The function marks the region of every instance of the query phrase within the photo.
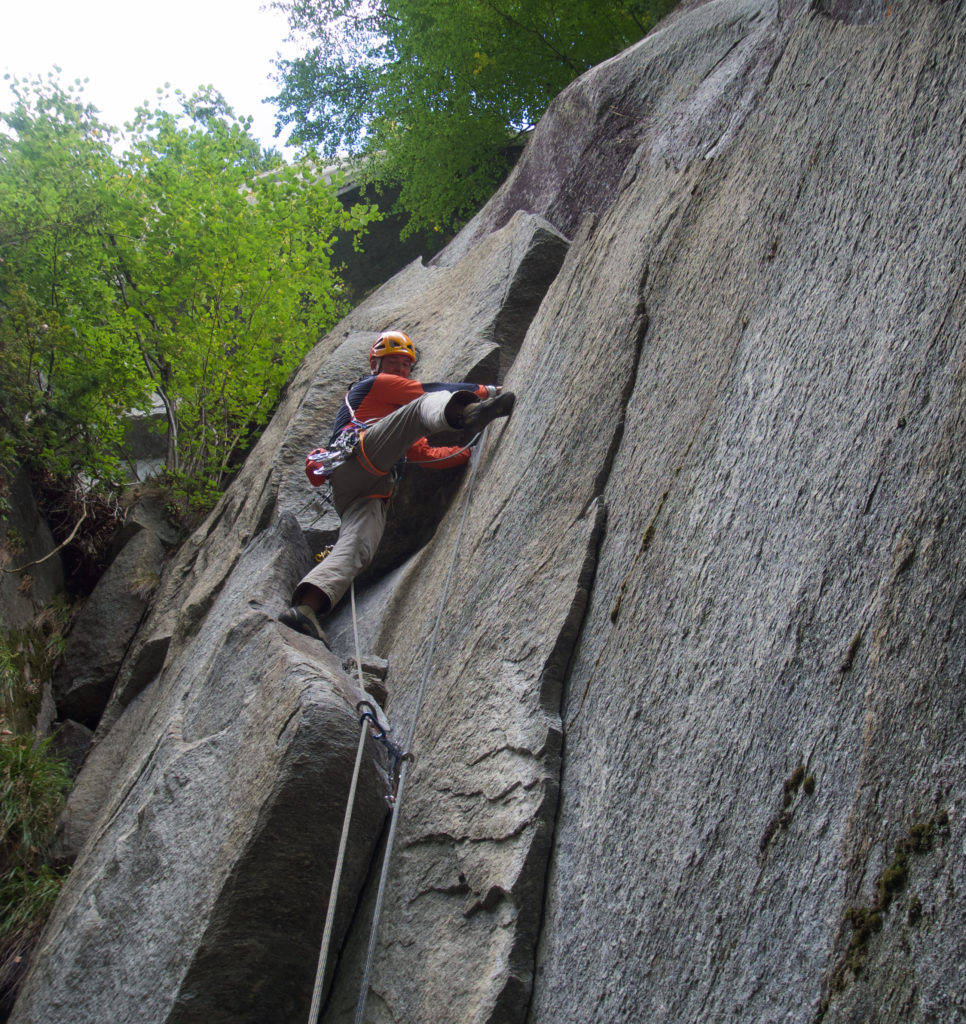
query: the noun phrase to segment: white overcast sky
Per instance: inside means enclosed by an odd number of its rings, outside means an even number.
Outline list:
[[[285,136],[274,140],[275,110],[262,100],[278,91],[271,79],[276,53],[294,56],[293,44],[286,44],[287,26],[284,14],[267,8],[264,0],[167,0],[162,4],[140,0],[19,0],[6,4],[0,23],[0,76],[9,72],[20,78],[44,75],[56,65],[62,68],[61,80],[65,85],[77,78],[88,79],[83,97],[101,111],[102,119],[120,129],[143,100],[156,101],[156,89],[166,83],[189,93],[200,85],[212,85],[222,93],[238,115],[253,116],[253,133],[263,144],[284,150]],[[0,110],[10,110],[11,100],[8,84],[0,78]]]

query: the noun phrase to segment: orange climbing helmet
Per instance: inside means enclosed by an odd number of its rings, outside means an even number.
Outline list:
[[[416,350],[412,341],[405,333],[398,331],[388,331],[379,335],[369,352],[369,359],[379,359],[383,357],[400,354],[408,356],[414,365],[417,359]]]

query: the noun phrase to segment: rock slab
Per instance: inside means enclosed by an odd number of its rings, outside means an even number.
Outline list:
[[[962,224],[966,222],[966,7],[960,2],[717,0],[686,4],[646,39],[578,81],[555,102],[507,184],[433,265],[407,267],[321,342],[292,381],[274,422],[219,508],[166,573],[155,609],[132,648],[72,805],[82,851],[16,1009],[14,1021],[111,1018],[153,1021],[220,1018],[273,1020],[265,978],[289,1019],[307,1012],[310,914],[281,934],[308,877],[337,847],[336,809],[315,832],[291,826],[310,764],[343,793],[351,758],[355,688],[339,667],[351,635],[346,609],[332,617],[333,656],[281,634],[272,617],[309,559],[316,539],[296,484],[304,452],[329,418],[371,334],[393,324],[424,343],[426,379],[491,372],[519,394],[512,419],[492,426],[473,468],[454,479],[426,541],[360,587],[364,652],[384,656],[393,728],[414,751],[373,956],[365,1019],[373,1024],[631,1021],[933,1022],[964,1018],[964,789],[966,314]],[[375,754],[367,764],[365,823],[322,1017],[329,1024],[352,1019],[369,939],[385,786]],[[514,317],[504,299],[538,233],[564,258]],[[145,949],[154,961],[142,977],[125,951]]]

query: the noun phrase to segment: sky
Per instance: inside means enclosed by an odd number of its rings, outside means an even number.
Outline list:
[[[154,105],[157,88],[167,83],[189,94],[200,85],[212,85],[222,93],[237,115],[253,116],[252,132],[264,147],[273,146],[292,157],[285,145],[285,135],[275,140],[275,108],[262,100],[278,90],[271,78],[277,53],[292,57],[299,51],[286,41],[287,25],[283,13],[268,9],[264,0],[168,0],[163,4],[133,0],[20,0],[6,5],[0,28],[0,111],[12,108],[12,96],[2,76],[8,72],[19,78],[44,76],[56,65],[62,69],[60,80],[65,86],[77,78],[88,79],[82,97],[100,110],[102,120],[121,129],[145,99]]]

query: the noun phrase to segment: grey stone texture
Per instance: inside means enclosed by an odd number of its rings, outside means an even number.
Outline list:
[[[4,629],[22,629],[31,625],[37,612],[64,590],[63,566],[49,529],[31,494],[29,482],[24,471],[19,469],[6,482],[6,506],[0,520],[0,622]]]
[[[76,616],[54,679],[53,692],[59,718],[75,720],[89,727],[96,726],[110,697],[123,659],[149,605],[149,599],[159,582],[165,557],[165,548],[157,534],[150,530],[138,530],[119,551]]]
[[[80,776],[66,824],[86,839],[34,961],[34,968],[15,1012],[37,1020],[34,1000],[41,1000],[43,1020],[292,1020],[309,1004],[325,908],[318,881],[331,878],[358,736],[353,707],[364,694],[353,689],[333,654],[273,621],[277,593],[310,557],[294,518],[285,516],[246,547],[236,572],[218,594],[195,637],[172,658],[160,678],[133,699],[107,736],[94,747]],[[346,892],[359,888],[381,828],[385,805],[380,759],[370,755],[365,764],[345,877]],[[353,900],[345,899],[335,936],[346,928]],[[106,775],[112,783],[91,786]]]
[[[655,1021],[942,1022],[966,1019],[964,902],[966,451],[966,120],[966,6],[962,2],[822,3],[716,0],[687,4],[639,44],[584,76],[556,100],[504,188],[433,264],[408,266],[321,341],[291,382],[278,414],[214,515],[180,551],[130,652],[65,817],[66,846],[80,852],[12,1016],[14,1021],[286,1021],[305,1016],[358,730],[354,704],[364,694],[341,663],[355,652],[349,603],[329,618],[334,654],[272,621],[327,530],[306,506],[302,456],[318,442],[374,331],[398,325],[424,346],[424,379],[491,374],[519,394],[512,418],[492,425],[474,465],[454,479],[419,550],[398,550],[356,593],[362,653],[384,657],[392,735],[414,739],[365,1005],[369,1024],[528,1024]],[[321,1020],[352,1021],[366,954],[386,810],[385,751],[369,739]],[[520,316],[504,312],[529,253],[532,259]],[[421,504],[393,510],[402,534]],[[557,266],[533,257],[546,243]]]

